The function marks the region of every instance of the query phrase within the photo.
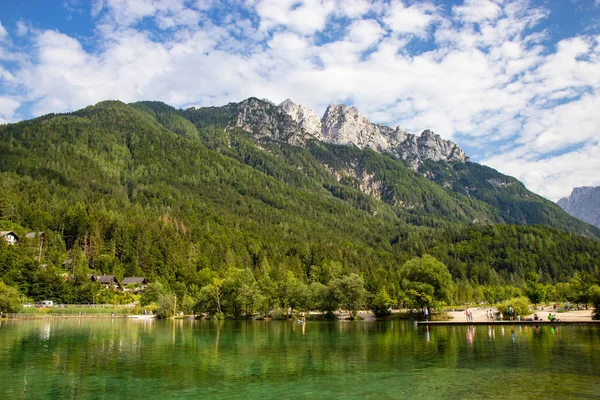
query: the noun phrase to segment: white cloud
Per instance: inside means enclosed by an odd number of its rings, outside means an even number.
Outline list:
[[[80,43],[76,40],[66,35],[53,31],[46,31],[37,38],[38,56],[38,60],[48,67],[54,67],[58,69],[63,67],[84,66],[86,59],[86,54],[83,50]]]
[[[543,64],[531,76],[532,80],[538,82],[538,90],[539,94],[548,94],[554,92],[562,91],[568,88],[581,89],[592,87],[596,89],[600,89],[600,63],[598,59],[600,52],[598,48],[593,46],[590,39],[580,37],[576,37],[559,42],[555,53],[548,55],[545,59]]]
[[[256,11],[261,20],[260,25],[261,29],[268,30],[282,26],[302,34],[312,34],[323,29],[329,16],[335,10],[335,2],[328,0],[306,0],[302,1],[292,0],[260,0],[255,4]]]
[[[282,51],[293,50],[297,51],[298,50],[305,49],[308,45],[307,41],[302,37],[294,33],[290,32],[277,32],[269,42],[269,47],[275,50]]]
[[[13,122],[16,116],[16,110],[20,107],[20,102],[13,98],[8,96],[0,96],[0,123]]]
[[[36,38],[37,51],[34,62],[16,73],[16,79],[28,88],[28,99],[36,101],[33,111],[37,114],[60,111],[66,111],[105,99],[117,98],[126,101],[137,100],[155,75],[167,69],[169,64],[168,53],[163,46],[149,41],[144,35],[131,31],[120,36],[118,40],[108,43],[103,52],[97,55],[87,53],[78,41],[66,35],[52,31],[45,31]]]
[[[344,15],[350,18],[356,18],[361,16],[365,14],[369,11],[375,8],[380,9],[379,5],[375,4],[368,0],[338,0],[335,12],[338,14]]]
[[[570,145],[584,142],[588,140],[600,137],[598,127],[600,127],[600,114],[596,111],[600,109],[600,95],[586,94],[579,99],[547,109],[532,109],[530,116],[524,126],[523,134],[517,142],[528,146],[528,151],[540,154],[557,151]]]
[[[431,3],[425,2],[419,2],[407,7],[401,0],[392,2],[383,20],[388,27],[398,34],[413,34],[422,37],[427,35],[427,31],[431,25],[440,19],[437,7]]]
[[[14,80],[14,76],[8,71],[2,67],[0,65],[0,80],[3,80],[7,82],[11,82]]]
[[[29,27],[27,25],[24,21],[20,20],[21,21],[18,21],[16,25],[17,33],[18,36],[23,36],[27,35],[29,31]]]
[[[452,9],[453,14],[460,20],[471,23],[480,23],[487,20],[496,20],[502,12],[501,8],[496,2],[488,0],[466,0],[464,4],[460,6],[453,6]]]
[[[102,0],[93,0],[91,4],[91,10],[90,12],[92,17],[96,17],[102,10],[104,7],[104,1]]]
[[[584,186],[600,186],[600,176],[598,172],[600,168],[600,144],[597,142],[589,144],[578,150],[569,152],[558,156],[541,159],[524,159],[519,150],[518,154],[510,153],[503,154],[483,160],[484,163],[520,180],[531,190],[554,201],[569,195],[573,187]]]
[[[188,7],[185,0],[97,0],[92,4],[91,15],[95,16],[99,15],[103,9],[107,11],[108,22],[116,24],[118,26],[129,26],[134,25],[146,18],[155,18],[157,25],[160,29],[168,29],[183,26],[197,25],[200,15],[195,9]]]
[[[0,42],[1,42],[9,35],[4,27],[0,21]]]
[[[349,29],[348,38],[351,41],[362,45],[368,47],[380,41],[385,33],[380,24],[375,19],[365,19],[359,20],[353,22]]]

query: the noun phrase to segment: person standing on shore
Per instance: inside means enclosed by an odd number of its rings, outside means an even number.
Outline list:
[[[466,314],[467,321],[472,322],[473,320],[473,316],[472,312],[469,308],[468,305],[465,311],[465,315]]]
[[[428,311],[428,307],[425,307],[423,311],[425,320],[426,320],[427,322],[429,313]]]

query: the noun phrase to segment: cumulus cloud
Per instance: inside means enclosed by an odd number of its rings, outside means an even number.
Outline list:
[[[487,20],[494,20],[501,14],[502,10],[500,6],[496,2],[489,0],[466,0],[464,4],[459,6],[456,5],[452,7],[453,14],[459,19],[471,23],[480,23]]]
[[[600,144],[596,141],[574,151],[570,151],[561,155],[541,158],[527,156],[527,149],[521,148],[516,152],[510,152],[503,154],[499,154],[490,158],[481,160],[486,164],[521,180],[529,189],[554,201],[569,195],[573,187],[584,186],[600,186],[600,177],[598,173],[600,154]]]
[[[154,18],[159,29],[168,29],[183,26],[196,25],[200,18],[200,13],[195,9],[189,6],[187,0],[97,0],[93,3],[91,12],[95,17],[105,10],[107,20],[114,23],[119,26],[127,26],[134,25],[146,18]]]
[[[388,27],[398,34],[413,34],[421,37],[426,35],[430,25],[439,20],[438,8],[431,3],[425,2],[420,2],[407,6],[401,1],[393,1],[383,20]]]
[[[360,44],[366,47],[371,46],[379,42],[385,33],[380,24],[375,19],[364,19],[353,22],[349,29],[348,38],[349,40]]]
[[[0,21],[0,42],[4,40],[8,35],[7,31],[6,30]]]
[[[5,123],[14,121],[17,108],[20,106],[20,102],[13,98],[6,96],[0,96],[0,123]]]
[[[351,102],[377,123],[399,124],[416,133],[428,128],[475,151],[483,162],[522,179],[532,189],[552,199],[568,194],[573,185],[598,183],[600,161],[596,128],[600,123],[596,110],[600,105],[600,38],[584,32],[549,45],[551,34],[541,24],[550,12],[525,0],[468,0],[447,9],[429,2],[362,0],[256,0],[243,4],[197,0],[96,0],[89,11],[96,28],[92,43],[56,30],[33,30],[25,20],[17,24],[17,32],[32,42],[21,52],[4,45],[7,32],[0,24],[0,60],[11,60],[10,67],[0,64],[1,122],[18,118],[22,103],[31,104],[28,116],[73,110],[106,99],[119,99],[127,102],[146,99],[165,101],[175,106],[219,105],[253,96],[279,101],[289,98],[322,112],[329,103]]]
[[[290,0],[259,0],[256,4],[256,11],[261,20],[260,25],[261,29],[266,30],[285,26],[287,28],[303,34],[312,34],[323,29],[325,26],[329,15],[334,9],[335,3],[331,1],[315,0],[306,0],[302,1]]]
[[[23,36],[27,35],[29,31],[29,27],[27,25],[24,21],[18,21],[16,25],[17,35],[19,36]]]

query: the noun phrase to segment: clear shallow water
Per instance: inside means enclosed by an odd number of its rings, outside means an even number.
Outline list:
[[[600,328],[587,326],[533,327],[502,327],[435,326],[427,330],[410,322],[342,322],[330,323],[308,322],[303,335],[301,326],[294,322],[240,322],[102,320],[53,320],[0,322],[0,397],[7,399],[122,399],[233,398],[278,399],[284,398],[435,399],[600,398]]]

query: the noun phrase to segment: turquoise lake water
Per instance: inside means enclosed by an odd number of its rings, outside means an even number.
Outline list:
[[[317,398],[380,399],[537,399],[600,398],[600,327],[582,326],[525,326],[521,327],[453,326],[418,327],[412,322],[308,322],[304,328],[296,322],[262,321],[235,322],[126,320],[122,319],[68,319],[0,322],[0,398],[7,399],[291,399]]]

